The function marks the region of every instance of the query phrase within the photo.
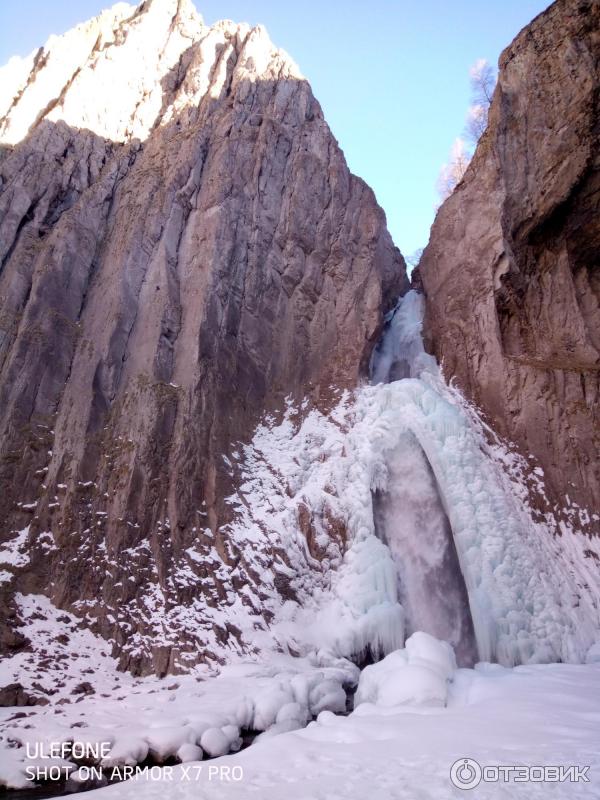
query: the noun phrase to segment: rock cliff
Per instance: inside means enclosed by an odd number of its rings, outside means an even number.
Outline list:
[[[124,668],[165,673],[210,656],[207,634],[192,613],[166,629],[166,612],[188,607],[199,593],[214,608],[246,600],[247,585],[260,586],[260,573],[251,571],[226,535],[237,445],[246,440],[263,414],[281,412],[289,398],[325,409],[337,391],[357,384],[364,374],[385,313],[407,285],[404,263],[386,229],[385,218],[370,189],[350,172],[309,86],[286,54],[272,46],[264,29],[225,22],[207,28],[188,0],[147,0],[135,8],[122,3],[23,59],[13,59],[0,75],[0,266],[0,535],[14,555],[2,564],[3,648],[25,645],[12,600],[15,591],[45,593],[58,606],[78,614],[113,644]],[[245,647],[225,610],[210,632],[233,650]],[[281,555],[265,552],[265,563]]]
[[[500,57],[499,77],[489,115],[489,124],[462,182],[439,210],[418,273],[427,297],[426,329],[429,346],[440,360],[447,379],[453,379],[483,413],[495,432],[515,445],[536,472],[543,471],[545,492],[531,491],[531,500],[539,512],[587,533],[600,532],[600,162],[598,87],[600,83],[600,6],[591,0],[558,0],[518,35]]]

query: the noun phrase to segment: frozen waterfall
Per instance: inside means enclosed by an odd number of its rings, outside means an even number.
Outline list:
[[[600,546],[564,524],[558,537],[551,523],[533,514],[528,502],[531,480],[543,481],[525,458],[494,437],[462,395],[444,381],[433,358],[424,352],[421,336],[422,296],[409,291],[390,318],[372,360],[373,383],[342,393],[336,406],[327,412],[289,400],[282,420],[269,416],[257,427],[252,442],[240,448],[239,461],[245,481],[228,501],[236,515],[228,534],[261,581],[254,590],[249,582],[247,592],[253,604],[241,604],[237,622],[248,642],[255,644],[260,629],[265,642],[298,653],[330,652],[338,656],[359,658],[368,652],[376,659],[403,646],[406,636],[417,628],[452,642],[462,665],[477,659],[507,665],[561,661],[584,662],[599,633],[600,585],[594,567]],[[291,590],[283,603],[278,588],[284,574]],[[261,555],[266,552],[283,554],[269,566]],[[272,619],[266,624],[253,609],[267,609]],[[207,606],[205,615],[217,613]]]
[[[376,532],[389,548],[395,564],[398,577],[398,598],[404,610],[405,632],[406,637],[416,631],[424,631],[453,645],[459,666],[472,666],[478,659],[474,633],[467,592],[457,555],[451,528],[433,472],[425,454],[413,434],[405,433],[388,457],[388,489],[375,492],[373,500]]]
[[[438,375],[437,363],[433,357],[425,352],[421,335],[424,310],[424,297],[415,290],[411,290],[400,299],[394,310],[388,314],[383,335],[373,353],[371,361],[371,380],[372,384],[387,383],[406,378],[418,378],[425,372]]]
[[[401,436],[393,449],[386,453],[387,479],[385,488],[374,492],[373,505],[376,534],[388,545],[395,564],[398,578],[398,598],[404,609],[406,636],[420,629],[454,645],[459,666],[470,666],[477,661],[477,650],[467,591],[457,555],[451,527],[433,470],[415,435],[409,431]],[[399,303],[387,322],[385,333],[374,355],[371,367],[373,383],[390,382],[407,378],[417,378],[425,371],[436,373],[436,361],[424,351],[421,335],[423,297],[411,290]]]

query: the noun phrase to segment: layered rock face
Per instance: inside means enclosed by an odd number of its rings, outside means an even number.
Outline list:
[[[510,441],[544,473],[546,499],[531,491],[537,510],[589,533],[600,533],[600,163],[598,87],[600,83],[600,5],[588,0],[558,0],[519,34],[501,56],[498,83],[489,114],[489,124],[463,180],[438,213],[418,271],[427,297],[426,329],[429,345],[441,362],[444,371],[484,413],[495,432]]]
[[[407,285],[404,264],[386,229],[384,215],[367,185],[351,175],[309,86],[287,55],[271,45],[264,29],[224,22],[207,28],[187,0],[147,0],[135,9],[122,3],[23,60],[13,60],[2,73],[0,183],[0,513],[2,541],[17,543],[22,556],[3,566],[4,647],[22,647],[11,598],[15,590],[46,593],[59,606],[83,616],[122,653],[122,665],[138,671],[179,669],[181,652],[189,654],[188,664],[207,657],[205,637],[194,618],[167,632],[154,610],[186,607],[199,592],[214,608],[233,602],[230,595],[261,582],[227,538],[228,497],[234,484],[233,453],[265,412],[279,413],[288,397],[326,408],[336,390],[355,385],[364,373],[385,312]],[[224,613],[215,635],[241,648],[234,625]]]

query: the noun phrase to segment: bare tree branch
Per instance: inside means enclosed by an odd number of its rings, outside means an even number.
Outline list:
[[[451,152],[449,162],[443,165],[438,176],[437,189],[443,202],[450,195],[461,180],[468,166],[470,159],[470,155],[465,148],[465,143],[463,139],[457,138],[454,143]]]
[[[490,64],[484,59],[480,59],[469,69],[472,97],[472,103],[469,109],[465,129],[465,135],[470,142],[475,145],[487,127],[488,110],[491,103],[496,80],[494,71]]]

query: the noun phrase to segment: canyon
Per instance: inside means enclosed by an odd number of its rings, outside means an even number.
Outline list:
[[[376,766],[372,728],[409,751],[404,713],[418,732],[415,743],[438,735],[443,755],[430,781],[440,795],[462,719],[503,731],[506,708],[521,716],[519,743],[550,736],[554,750],[534,752],[598,763],[594,748],[600,713],[593,700],[600,660],[600,226],[598,225],[600,6],[591,0],[557,0],[518,35],[502,55],[488,122],[463,179],[440,207],[418,267],[409,275],[372,190],[351,172],[307,80],[263,28],[225,21],[206,26],[190,0],[120,3],[0,70],[0,786],[29,790],[25,756],[39,737],[57,743],[80,740],[109,754],[98,760],[105,767],[226,759],[256,739],[273,764],[297,746],[313,765],[321,741],[334,751],[342,742]],[[501,746],[488,731],[481,758],[497,761]],[[428,768],[420,750],[412,764],[412,788]],[[547,698],[562,707],[558,726]]]

